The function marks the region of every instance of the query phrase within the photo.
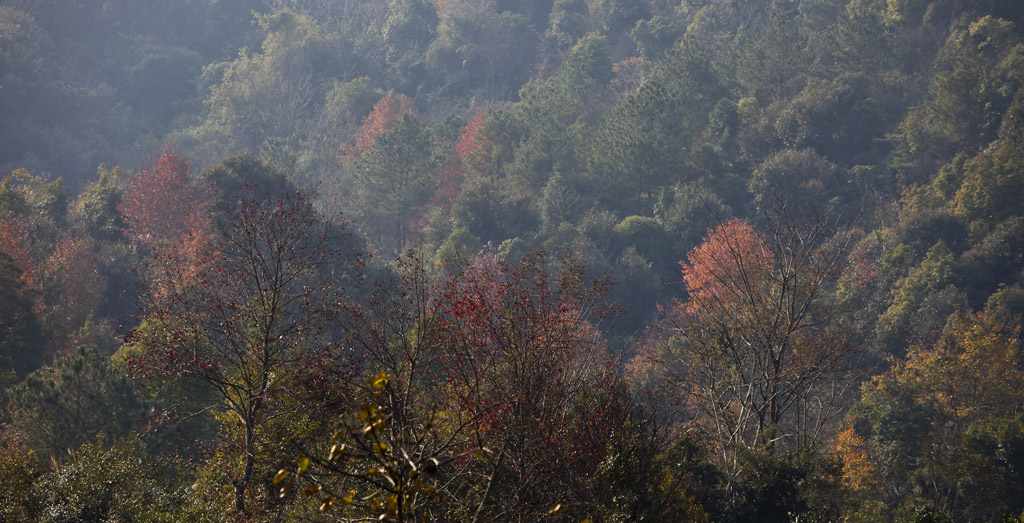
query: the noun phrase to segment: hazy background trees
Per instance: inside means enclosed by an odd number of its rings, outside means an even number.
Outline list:
[[[1024,118],[1024,8],[1012,1],[677,1],[247,0],[14,2],[0,6],[0,399],[1,517],[220,519],[282,520],[424,514],[440,519],[575,519],[896,521],[1020,519],[1020,333],[1024,312]],[[293,486],[283,495],[273,479],[281,468]],[[143,478],[148,491],[131,490],[126,477]]]

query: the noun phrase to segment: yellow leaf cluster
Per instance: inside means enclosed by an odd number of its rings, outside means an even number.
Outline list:
[[[843,481],[850,489],[859,490],[870,488],[878,476],[875,465],[868,456],[864,440],[854,430],[851,425],[838,434],[835,444],[834,451],[842,459],[843,465]]]

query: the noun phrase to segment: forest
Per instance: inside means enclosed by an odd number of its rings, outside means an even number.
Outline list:
[[[1023,522],[1024,494],[1024,1],[994,0],[3,0],[0,17],[0,521],[91,522],[493,521],[626,522]]]

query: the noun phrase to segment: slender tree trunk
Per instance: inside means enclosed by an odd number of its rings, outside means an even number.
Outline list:
[[[767,440],[769,453],[774,454],[776,449],[775,441],[777,436],[781,417],[779,399],[779,393],[781,377],[781,363],[778,358],[773,357],[769,392],[770,396],[769,401],[769,424],[767,432],[768,439]]]
[[[245,425],[245,441],[243,450],[245,462],[242,476],[234,482],[235,491],[234,496],[236,513],[236,517],[240,518],[250,516],[245,506],[245,492],[251,479],[254,466],[254,437],[253,420],[254,416],[248,416]]]
[[[488,485],[474,515],[473,523],[481,521],[485,507],[490,497],[495,484],[498,480],[506,453],[509,436],[506,435],[501,448],[497,463],[488,481]]]

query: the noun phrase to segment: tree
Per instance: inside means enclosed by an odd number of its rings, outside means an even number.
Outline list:
[[[655,16],[650,19],[637,21],[630,34],[642,58],[648,60],[655,60],[674,44],[681,36],[680,28],[670,19],[660,16]]]
[[[596,131],[587,160],[589,169],[608,194],[615,194],[614,201],[625,202],[624,209],[640,216],[649,214],[649,201],[659,188],[669,180],[679,180],[697,124],[697,109],[702,101],[700,88],[692,85],[698,83],[687,68],[684,54],[689,48],[683,48],[670,54],[666,68],[648,79],[637,91],[618,103],[606,116]],[[628,200],[622,197],[625,193],[631,196]]]
[[[954,520],[996,520],[1017,515],[1023,509],[1020,468],[1024,455],[1020,453],[1024,421],[1020,414],[1024,401],[1024,374],[1021,370],[1020,328],[1003,325],[993,309],[979,313],[954,314],[936,342],[913,345],[904,359],[862,386],[863,399],[852,407],[851,416],[857,436],[866,442],[866,454],[888,494],[883,499],[892,509],[906,511],[923,505]]]
[[[749,93],[759,98],[774,101],[791,95],[802,87],[808,64],[805,39],[798,26],[798,20],[786,14],[784,10],[773,10],[774,15],[754,41],[749,42],[739,60],[739,69],[736,76]]]
[[[610,374],[603,360],[603,340],[591,321],[601,317],[601,282],[587,283],[579,267],[569,264],[556,274],[547,273],[540,257],[512,265],[495,262],[492,254],[484,254],[472,264],[448,271],[442,281],[430,283],[425,266],[413,258],[402,259],[396,280],[382,280],[369,304],[344,316],[349,341],[364,370],[366,383],[355,388],[360,411],[341,416],[333,440],[284,470],[281,481],[295,470],[323,510],[335,509],[345,516],[413,521],[417,518],[493,520],[521,514],[530,519],[541,517],[557,505],[565,502],[565,512],[586,516],[605,500],[583,496],[607,451],[623,413],[615,408]]]
[[[176,242],[186,234],[195,233],[205,227],[210,204],[209,191],[200,184],[194,184],[189,176],[190,162],[172,143],[166,143],[161,149],[156,160],[152,166],[139,171],[126,190],[119,208],[128,226],[126,233],[132,240],[151,247],[164,242]]]
[[[465,168],[467,177],[494,180],[504,177],[506,166],[513,161],[514,148],[521,138],[521,132],[511,113],[504,111],[480,111],[468,123],[456,146],[457,153]]]
[[[264,36],[261,46],[255,51],[243,48],[233,60],[209,63],[197,80],[203,86],[205,110],[197,124],[180,129],[174,136],[175,140],[186,146],[206,164],[226,154],[245,149],[256,151],[275,139],[290,140],[311,129],[316,115],[323,110],[323,104],[334,79],[344,78],[354,62],[350,49],[340,38],[333,37],[323,24],[307,14],[280,7],[270,12],[258,8],[253,16]]]
[[[333,120],[334,125],[354,126],[363,120],[373,109],[376,104],[386,95],[382,90],[373,86],[369,77],[364,76],[345,82],[336,81],[326,96],[325,111],[324,116]]]
[[[935,60],[936,70],[931,77],[928,95],[918,106],[910,108],[895,137],[896,148],[893,163],[900,171],[906,181],[915,182],[923,180],[961,151],[978,151],[997,137],[1001,119],[1011,104],[1013,95],[1022,85],[1019,62],[1022,46],[1011,22],[988,15],[959,27],[950,33]],[[994,168],[1006,161],[996,158]]]
[[[454,157],[449,157],[445,162],[438,180],[438,187],[435,197],[436,204],[449,209],[455,201],[459,198],[467,172],[467,166],[473,154],[485,145],[478,142],[484,139],[479,133],[489,116],[490,110],[486,108],[478,108],[473,117],[465,125],[454,147],[455,153]]]
[[[67,450],[94,440],[98,434],[103,433],[112,438],[119,438],[127,434],[145,415],[145,404],[138,396],[127,369],[111,362],[108,355],[109,347],[99,347],[90,344],[78,346],[65,355],[58,356],[52,364],[31,374],[13,389],[10,413],[13,426],[27,438],[28,446],[38,451],[44,456],[60,456]]]
[[[903,339],[905,332],[913,320],[920,322],[921,309],[927,298],[947,288],[953,278],[954,258],[944,243],[938,242],[929,250],[920,264],[908,271],[907,275],[895,282],[892,288],[887,309],[878,316],[876,324],[876,335],[883,341],[893,342],[897,339]],[[938,319],[943,322],[949,311]],[[941,330],[942,324],[930,326]]]
[[[297,363],[336,342],[331,330],[346,303],[344,285],[353,267],[344,264],[348,260],[342,240],[343,230],[317,213],[310,201],[300,194],[257,194],[255,187],[246,187],[237,202],[227,202],[216,225],[217,233],[194,255],[183,255],[181,247],[188,239],[156,251],[154,272],[142,295],[145,311],[141,327],[128,339],[137,354],[129,359],[141,376],[170,375],[210,386],[231,418],[223,422],[237,428],[235,446],[242,462],[239,469],[231,472],[235,511],[240,515],[248,514],[245,495],[252,481],[255,464],[263,457],[262,430],[281,414],[280,405],[289,381],[284,375],[296,370]]]
[[[799,151],[785,150],[770,156],[752,174],[748,187],[753,196],[754,205],[770,208],[773,199],[780,195],[785,195],[794,207],[812,208],[824,205],[835,206],[834,202],[843,196],[836,166],[809,149]],[[841,208],[836,212],[842,212],[846,210]]]
[[[190,489],[177,481],[181,472],[174,462],[150,455],[141,441],[133,437],[127,437],[109,444],[107,438],[98,438],[69,452],[69,460],[57,463],[53,470],[38,477],[33,485],[35,502],[27,507],[33,521],[164,521],[169,520],[214,521],[215,514],[189,502]]]
[[[679,338],[671,357],[680,363],[675,380],[693,404],[696,426],[705,431],[731,478],[740,472],[739,450],[749,447],[774,454],[785,448],[814,447],[821,439],[822,429],[836,414],[844,389],[841,378],[854,347],[852,337],[839,312],[829,305],[828,293],[842,271],[847,239],[842,234],[832,238],[824,221],[800,227],[791,222],[769,220],[765,237],[748,223],[735,218],[709,230],[708,237],[681,262],[683,278],[689,297],[670,313],[671,334]]]
[[[33,483],[42,473],[40,465],[33,454],[24,450],[23,440],[6,426],[0,428],[0,464],[5,472],[5,480],[0,483],[0,518],[6,521],[30,521],[38,514],[40,502],[38,494],[33,487]]]
[[[42,177],[32,175],[23,169],[18,169],[0,183],[0,249],[11,255],[22,270],[22,280],[32,291],[41,291],[43,287],[41,268],[43,260],[51,254],[54,245],[66,229],[67,194],[68,189],[59,178],[49,183]]]
[[[112,241],[121,239],[125,228],[124,220],[119,208],[123,199],[123,190],[115,184],[124,172],[118,167],[109,170],[104,166],[100,166],[97,180],[87,185],[83,191],[74,202],[72,215],[76,222],[80,223],[91,236],[98,240],[108,240]]]
[[[0,251],[10,258],[10,262],[18,267],[18,280],[28,288],[38,292],[39,286],[36,270],[37,263],[30,251],[29,234],[29,229],[23,221],[0,216]]]
[[[378,249],[395,253],[401,252],[412,240],[411,235],[423,213],[422,207],[428,202],[437,183],[434,176],[433,133],[411,114],[407,114],[388,131],[376,135],[372,149],[364,152],[352,167],[358,209],[366,235]]]
[[[62,352],[73,346],[75,334],[99,308],[103,298],[106,283],[97,268],[92,241],[86,237],[77,237],[65,232],[53,245],[53,251],[38,267],[42,298],[39,315],[43,324],[51,334],[52,351]]]
[[[441,319],[432,315],[432,291],[425,268],[416,258],[400,259],[396,271],[377,281],[372,295],[365,305],[355,304],[343,318],[352,357],[366,379],[345,378],[350,390],[340,407],[344,413],[328,425],[333,434],[328,442],[305,439],[305,454],[293,468],[290,464],[280,470],[275,478],[283,497],[293,490],[315,498],[321,512],[332,511],[340,515],[411,521],[437,510],[437,469],[449,467],[452,459],[468,449],[480,450],[470,442],[468,430],[474,420],[449,406],[450,396],[444,393],[445,380],[438,361],[445,348],[433,333]]]
[[[403,65],[402,69],[408,68],[410,62],[420,57],[434,35],[438,20],[437,9],[433,3],[422,0],[389,0],[388,5],[388,15],[382,29],[383,43],[386,47],[386,57],[389,62]]]
[[[989,232],[995,224],[1009,217],[1024,214],[1024,205],[1012,195],[1024,193],[1024,151],[1017,145],[1009,141],[1004,141],[992,149],[983,152],[966,162],[964,169],[963,180],[951,203],[952,209],[967,222],[977,237]]]
[[[959,277],[958,286],[968,294],[972,306],[979,307],[983,301],[999,290],[1001,285],[1024,269],[1024,217],[1013,216],[995,225],[991,232],[962,254],[956,263],[956,271]]]
[[[445,73],[451,79],[460,79],[464,85],[459,87],[485,100],[503,100],[516,92],[530,78],[537,53],[537,35],[534,29],[522,15],[500,9],[494,4],[478,4],[471,2],[462,2],[457,8],[449,10],[442,18],[438,28],[438,36],[428,50],[427,59],[430,66]]]
[[[433,268],[439,272],[443,269],[458,269],[460,260],[471,258],[473,254],[479,250],[481,243],[480,239],[475,236],[465,227],[459,227],[454,230],[438,247],[434,254],[433,263]]]
[[[15,263],[11,256],[0,249],[0,365],[14,370],[18,375],[23,375],[36,368],[42,363],[45,346],[45,341],[37,318],[33,310],[31,298],[22,278],[22,271]]]
[[[363,119],[363,123],[356,135],[354,146],[341,146],[343,155],[341,159],[346,164],[351,162],[373,148],[378,136],[388,131],[404,118],[406,114],[416,115],[412,100],[404,95],[396,95],[392,90],[374,105],[372,111]]]
[[[493,255],[484,255],[465,271],[458,272],[443,283],[436,313],[441,317],[438,333],[446,340],[445,369],[458,386],[452,390],[465,416],[477,417],[471,434],[490,451],[465,464],[468,473],[483,479],[484,489],[471,493],[476,520],[501,518],[512,512],[538,517],[565,498],[595,471],[605,452],[614,417],[605,407],[610,383],[603,364],[604,341],[594,325],[609,313],[602,303],[607,282],[587,280],[584,270],[567,259],[556,273],[548,273],[543,258],[531,257],[514,266],[494,262]]]

